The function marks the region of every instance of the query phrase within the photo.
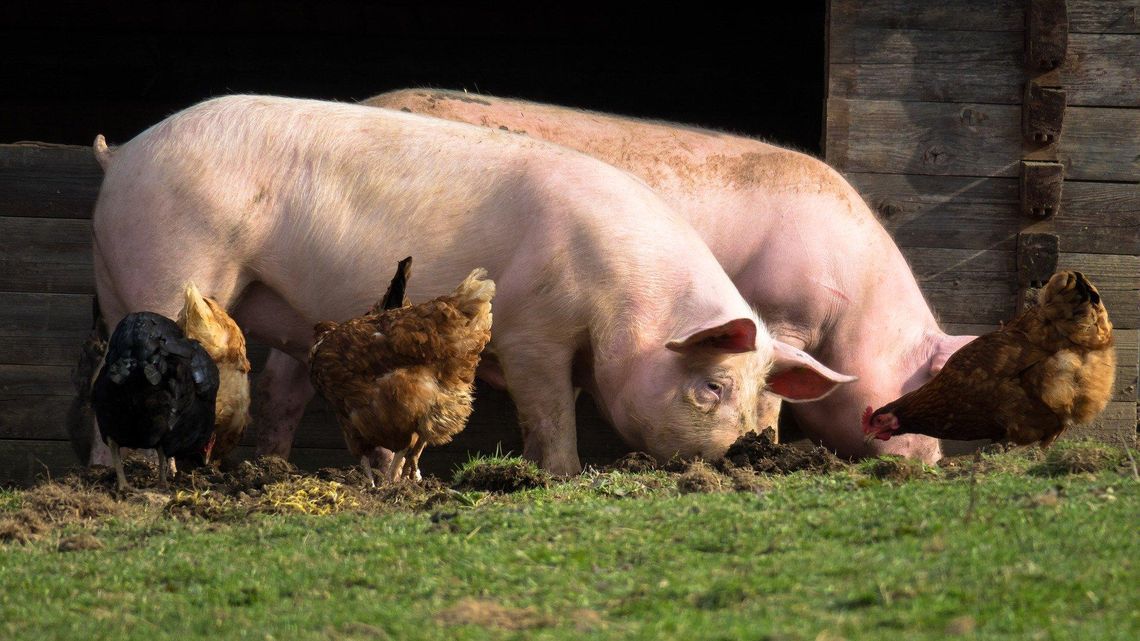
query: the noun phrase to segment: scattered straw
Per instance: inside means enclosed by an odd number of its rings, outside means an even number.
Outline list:
[[[267,485],[263,494],[259,499],[257,508],[266,512],[282,514],[297,513],[315,515],[326,515],[360,508],[360,501],[340,483],[335,481],[325,481],[312,477],[304,477],[299,479],[279,482]]]

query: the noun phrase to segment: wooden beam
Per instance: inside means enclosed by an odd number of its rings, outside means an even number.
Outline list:
[[[78,347],[92,324],[92,296],[71,294],[22,293],[0,291],[0,336],[16,337],[21,336],[63,336],[74,337]]]
[[[1020,106],[832,99],[828,103],[826,160],[843,172],[863,172],[961,176],[1014,177],[1019,174],[1021,155],[1021,111]],[[1066,166],[1067,179],[1130,182],[1140,181],[1140,109],[1119,109],[1074,107],[1067,110],[1065,135],[1059,144],[1059,158]]]
[[[912,0],[831,0],[831,10],[833,29],[836,23],[862,27],[935,30],[956,32],[965,31],[1023,31],[1025,0],[957,0],[953,2],[916,2]],[[1067,0],[1070,34],[1083,33],[1140,33],[1140,0]]]
[[[0,216],[67,218],[89,219],[102,181],[102,171],[95,160],[90,147],[55,145],[43,143],[0,144]]]
[[[909,31],[888,29],[856,29],[848,38],[831,41],[831,62],[829,66],[829,96],[850,99],[977,103],[1020,104],[1025,74],[1021,66],[1022,45],[1020,32]],[[1068,94],[1068,105],[1076,106],[1130,107],[1140,103],[1140,75],[1134,71],[1140,67],[1140,36],[1108,34],[1072,34],[1059,77]]]
[[[864,173],[848,173],[845,177],[857,188],[899,244],[911,246],[937,246],[960,249],[1014,249],[1017,233],[1023,230],[1038,231],[1029,220],[1021,218],[1018,209],[1018,185],[1015,179]],[[1061,213],[1052,219],[1050,228],[1061,236],[1064,247],[1076,253],[1140,254],[1140,191],[1135,184],[1066,181],[1062,195]]]

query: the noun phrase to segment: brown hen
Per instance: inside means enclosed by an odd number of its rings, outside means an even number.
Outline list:
[[[1115,371],[1112,325],[1096,288],[1079,272],[1067,271],[1055,273],[1038,295],[1037,305],[1024,311],[998,331],[977,338],[954,353],[939,374],[926,384],[873,412],[868,406],[863,418],[865,438],[887,440],[897,434],[914,433],[955,440],[991,439],[1024,445],[1038,442],[1045,448],[1072,424],[1089,422],[1105,408],[1111,396]]]
[[[492,323],[491,302],[496,286],[483,269],[473,270],[452,294],[423,303],[398,307],[405,297],[395,282],[406,275],[407,263],[403,262],[385,301],[364,315],[342,323],[324,322],[316,324],[314,345],[310,352],[310,376],[315,387],[335,409],[351,455],[359,459],[370,484],[375,485],[368,455],[378,446],[397,452],[387,471],[391,481],[403,474],[419,481],[419,457],[426,446],[447,443],[464,428],[472,409],[474,376],[480,353],[489,341]]]
[[[177,318],[177,323],[187,337],[199,341],[218,367],[220,383],[216,399],[215,420],[216,441],[210,455],[210,459],[221,459],[235,449],[251,419],[249,373],[251,368],[246,353],[246,343],[243,333],[236,323],[215,300],[202,296],[193,283],[187,283],[184,293],[184,305]]]

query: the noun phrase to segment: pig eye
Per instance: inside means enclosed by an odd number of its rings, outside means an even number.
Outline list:
[[[715,394],[719,397],[722,393],[723,387],[720,383],[713,381],[706,381],[706,389],[711,392]]]

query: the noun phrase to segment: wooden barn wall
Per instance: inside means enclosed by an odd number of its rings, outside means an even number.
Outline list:
[[[103,174],[88,147],[31,144],[0,145],[0,482],[27,482],[37,475],[59,472],[77,463],[66,431],[66,417],[74,395],[70,375],[91,322],[93,284],[90,218]],[[478,389],[476,411],[467,429],[450,445],[429,450],[423,457],[424,470],[434,474],[448,474],[475,452],[521,452],[521,439],[509,397],[499,391]],[[309,407],[296,437],[292,461],[306,469],[353,465],[332,415],[318,397]],[[579,403],[580,423],[579,442],[584,462],[607,463],[626,452],[611,428],[604,424],[586,400]],[[268,352],[264,346],[253,344],[250,349],[255,377]],[[253,433],[247,433],[239,457],[252,454]]]
[[[894,236],[941,321],[953,332],[986,332],[1014,314],[1018,290],[1016,244],[1020,232],[1050,232],[1060,236],[1059,267],[1084,271],[1100,289],[1116,328],[1118,361],[1115,396],[1098,422],[1075,431],[1111,439],[1133,434],[1137,426],[1137,343],[1140,325],[1140,17],[1140,0],[1068,0],[1068,47],[1059,75],[1068,98],[1057,156],[1066,167],[1060,211],[1054,218],[1039,222],[1022,216],[1019,204],[1022,94],[1027,75],[1023,61],[1026,0],[959,0],[942,4],[918,0],[831,0],[829,7],[825,157],[859,189]]]

